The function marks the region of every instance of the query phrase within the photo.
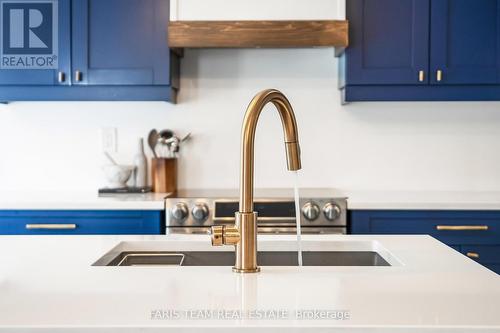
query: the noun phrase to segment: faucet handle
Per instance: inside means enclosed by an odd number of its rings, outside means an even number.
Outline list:
[[[231,245],[235,245],[239,242],[240,238],[240,233],[238,228],[234,225],[228,225],[224,226],[211,226],[211,237],[212,245],[214,246]]]
[[[222,226],[212,226],[211,229],[211,238],[212,246],[221,246],[225,243],[223,241],[224,227]]]

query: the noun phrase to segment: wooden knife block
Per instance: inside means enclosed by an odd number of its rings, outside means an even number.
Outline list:
[[[152,166],[152,188],[153,192],[160,193],[175,193],[177,190],[177,158],[153,158],[151,166]]]

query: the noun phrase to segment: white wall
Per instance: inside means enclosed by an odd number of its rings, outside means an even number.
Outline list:
[[[303,161],[300,184],[309,187],[335,187],[351,189],[454,190],[500,190],[500,103],[356,103],[340,106],[340,95],[337,89],[337,62],[331,49],[286,50],[187,50],[182,63],[182,88],[178,104],[159,103],[15,103],[0,106],[0,189],[95,189],[104,182],[100,169],[102,162],[99,131],[100,127],[118,127],[118,158],[122,163],[130,162],[136,146],[137,137],[146,135],[151,128],[171,128],[183,134],[191,130],[195,137],[182,153],[180,176],[180,188],[234,188],[238,186],[239,148],[239,130],[246,106],[255,93],[262,89],[272,87],[280,89],[289,97],[296,111],[300,133]],[[262,187],[290,187],[293,179],[285,169],[284,149],[279,119],[271,107],[262,116],[257,135],[256,170],[256,185]],[[175,12],[182,20],[191,18],[178,7]],[[296,10],[294,16],[300,16],[304,11]],[[320,0],[326,7],[331,2]]]

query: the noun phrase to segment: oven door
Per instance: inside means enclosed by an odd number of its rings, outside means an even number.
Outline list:
[[[346,227],[302,227],[300,232],[304,235],[325,234],[346,234]],[[209,227],[166,227],[166,234],[211,234],[211,228]],[[292,235],[296,234],[296,227],[286,226],[269,226],[258,226],[258,234],[275,234]]]

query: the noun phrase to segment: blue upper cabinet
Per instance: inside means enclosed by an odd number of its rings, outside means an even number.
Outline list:
[[[169,0],[42,0],[28,1],[20,0],[15,4],[25,11],[2,10],[2,29],[4,46],[6,40],[30,54],[28,59],[32,59],[32,53],[41,53],[43,45],[49,45],[49,36],[55,36],[50,50],[57,59],[57,64],[51,67],[5,69],[3,65],[0,69],[0,101],[39,100],[103,100],[118,101],[131,100],[174,101],[179,87],[179,59],[177,54],[172,52],[168,46]],[[44,7],[47,3],[55,8],[51,16]],[[6,30],[5,17],[13,19]],[[5,61],[5,48],[2,48],[2,61]],[[3,9],[6,0],[0,0]]]
[[[432,0],[432,9],[431,24],[432,28],[431,41],[431,71],[431,84],[494,84],[499,83],[500,54],[499,5],[497,0]],[[441,71],[441,77],[438,77],[438,71]]]
[[[350,28],[350,45],[343,56],[340,83],[344,101],[401,101],[500,100],[500,0],[348,0],[347,5],[347,16]]]
[[[164,0],[73,0],[73,52],[72,56],[73,74],[74,85],[170,85],[170,53],[167,43],[167,29],[169,18],[169,2]]]
[[[350,45],[346,52],[347,69],[346,80],[347,85],[359,85],[414,84],[425,84],[428,80],[419,81],[419,71],[426,72],[428,67],[429,0],[348,0],[347,5],[347,16],[350,22]]]
[[[70,69],[70,14],[71,0],[55,0],[53,1],[0,1],[1,44],[0,79],[0,92],[5,86],[18,85],[41,85],[45,86],[68,85],[69,81],[65,75]]]

